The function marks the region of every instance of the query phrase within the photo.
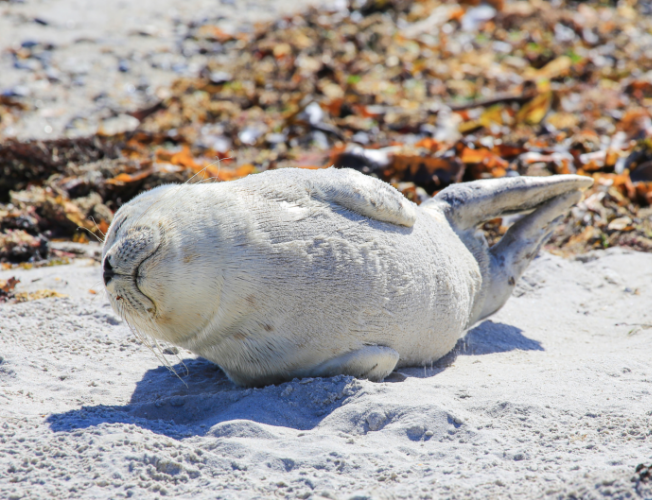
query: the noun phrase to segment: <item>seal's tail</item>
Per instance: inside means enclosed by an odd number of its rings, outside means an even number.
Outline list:
[[[478,261],[483,277],[481,297],[473,311],[470,324],[495,312],[506,302],[518,280],[545,241],[549,238],[554,227],[570,207],[581,199],[582,191],[592,185],[593,179],[575,175],[561,175],[549,177],[526,177],[485,180],[450,186],[429,201],[445,214],[452,226]],[[500,216],[531,211],[512,225],[498,243],[488,250],[483,236],[476,236],[476,226],[482,222]]]

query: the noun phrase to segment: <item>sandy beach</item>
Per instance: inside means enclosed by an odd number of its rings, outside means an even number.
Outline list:
[[[0,280],[16,275],[21,291],[53,290],[68,296],[0,306],[0,419],[1,498],[151,498],[163,495],[186,498],[652,498],[652,487],[635,472],[636,466],[652,462],[652,410],[650,406],[652,333],[652,255],[616,249],[570,261],[547,254],[537,258],[502,311],[469,331],[453,352],[432,367],[400,370],[382,384],[342,377],[300,380],[260,389],[237,389],[215,365],[168,346],[166,356],[181,378],[167,370],[115,315],[100,291],[100,267],[90,259],[71,265],[0,273]]]
[[[196,76],[207,60],[207,56],[183,41],[188,26],[195,22],[211,22],[228,32],[249,32],[257,22],[267,21],[321,3],[316,0],[300,0],[289,2],[282,0],[213,1],[209,0],[178,1],[174,0],[136,2],[89,0],[31,0],[22,2],[0,2],[0,94],[11,97],[28,98],[33,107],[14,123],[0,130],[0,137],[16,137],[22,139],[51,139],[65,135],[73,137],[93,134],[99,129],[112,133],[133,129],[139,122],[126,113],[154,104],[165,95],[166,87],[181,76]],[[22,60],[19,55],[21,48],[36,49],[38,57]]]
[[[531,265],[503,310],[468,331],[453,351],[432,366],[401,369],[380,384],[346,377],[299,380],[258,389],[237,388],[217,366],[175,346],[162,345],[164,360],[144,346],[112,310],[105,295],[98,259],[99,244],[77,244],[90,258],[71,258],[69,264],[30,268],[3,266],[0,280],[18,279],[11,301],[0,302],[0,500],[85,498],[298,499],[638,499],[652,498],[652,254],[616,247],[564,258],[544,252]],[[253,24],[320,3],[308,0],[105,2],[94,0],[28,0],[0,3],[0,93],[11,106],[25,105],[20,113],[7,112],[0,124],[0,141],[118,134],[139,127],[130,113],[164,100],[177,77],[194,77],[209,59],[185,33],[196,25],[217,26],[226,33],[251,32]],[[593,164],[610,179],[576,214],[581,248],[634,229],[633,196],[625,199],[613,165]],[[647,111],[635,116],[622,151],[599,137],[585,155],[625,158],[651,129]],[[520,166],[530,173],[574,159],[567,150],[550,156],[524,149],[517,154],[531,162]],[[449,122],[433,120],[429,127],[409,132],[411,139],[446,132]],[[364,108],[365,118],[338,115],[338,122],[364,127],[380,106]],[[566,96],[563,119],[571,119],[587,106]],[[110,195],[114,179],[128,174],[108,169],[100,184]],[[325,138],[323,122],[303,117],[314,129],[304,137]],[[375,133],[372,126],[352,136],[359,148]],[[27,199],[17,222],[28,220],[37,204]],[[183,141],[168,156],[154,157],[156,165],[170,166]],[[294,141],[270,130],[267,146]],[[244,125],[230,134],[247,146],[243,133],[252,131]],[[219,46],[210,56],[211,69],[220,68]],[[59,202],[67,210],[87,192]],[[52,238],[50,250],[73,248]],[[640,220],[652,221],[648,208],[640,210]],[[226,132],[207,131],[208,136],[222,140]],[[142,157],[138,168],[149,168],[153,160]],[[37,192],[21,178],[23,193]],[[385,106],[384,113],[397,115],[399,107]],[[482,150],[469,140],[468,155]],[[104,213],[118,206],[105,199]],[[517,72],[519,60],[504,58]],[[347,77],[347,92],[359,79]],[[450,43],[462,55],[465,45]],[[22,225],[6,229],[16,235]],[[431,83],[435,91],[447,82]]]

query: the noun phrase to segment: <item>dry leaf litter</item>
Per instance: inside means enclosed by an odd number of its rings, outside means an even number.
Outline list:
[[[356,0],[335,10],[312,10],[257,27],[252,33],[228,33],[208,22],[185,25],[184,41],[210,57],[197,77],[179,79],[156,104],[130,113],[140,123],[134,131],[111,135],[101,129],[93,136],[29,141],[6,140],[0,146],[0,261],[5,266],[64,262],[78,253],[54,243],[72,240],[81,244],[105,233],[116,210],[139,192],[169,182],[227,181],[269,169],[289,167],[310,168],[349,167],[390,182],[417,204],[452,183],[494,177],[577,173],[594,177],[596,184],[555,233],[547,248],[563,255],[619,245],[652,252],[652,12],[650,2],[623,1],[616,3],[541,1],[443,3],[429,0]],[[0,131],[29,106],[18,96],[3,96],[0,101]],[[496,242],[512,220],[498,218],[482,226],[490,243]],[[28,60],[34,47],[24,49],[21,57]]]

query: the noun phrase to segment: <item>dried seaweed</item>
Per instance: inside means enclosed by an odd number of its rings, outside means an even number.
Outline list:
[[[120,136],[24,143],[11,141],[0,147],[0,194],[5,200],[1,231],[22,231],[34,237],[80,238],[76,226],[100,236],[110,222],[114,210],[140,192],[165,182],[182,182],[189,179],[226,181],[271,168],[351,167],[391,183],[417,204],[452,183],[493,177],[577,173],[595,178],[595,186],[555,233],[548,248],[565,253],[622,245],[652,252],[652,94],[652,22],[645,3],[635,1],[618,4],[526,1],[441,3],[435,0],[354,0],[344,10],[312,10],[258,27],[253,33],[227,33],[209,23],[188,25],[186,37],[208,53],[217,42],[224,50],[213,56],[197,78],[178,80],[158,104],[130,114],[142,122],[135,132]],[[483,226],[489,242],[495,242],[511,221],[493,220]]]

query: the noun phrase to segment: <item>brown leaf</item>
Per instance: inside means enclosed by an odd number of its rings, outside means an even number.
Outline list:
[[[476,164],[481,163],[489,169],[497,167],[504,169],[508,167],[509,163],[487,149],[482,148],[476,149],[465,147],[462,151],[460,158],[461,161],[466,164]]]
[[[569,57],[564,55],[553,60],[540,69],[536,70],[526,71],[524,78],[531,80],[541,80],[543,79],[548,80],[567,75],[573,63]]]
[[[107,184],[115,185],[119,186],[134,182],[136,182],[144,179],[151,175],[154,169],[146,169],[148,170],[131,175],[126,173],[122,173],[106,181]]]
[[[224,168],[219,169],[213,165],[206,168],[208,175],[222,181],[230,181],[245,177],[257,171],[256,167],[252,164],[244,164],[234,169]]]
[[[434,153],[438,152],[443,146],[440,142],[428,137],[427,137],[420,140],[413,145],[417,148],[424,148],[429,150]]]
[[[516,116],[516,121],[519,123],[524,123],[530,125],[537,125],[543,120],[550,109],[552,102],[553,94],[551,90],[538,95],[524,105],[518,112]]]
[[[234,35],[227,33],[217,26],[209,25],[205,25],[200,27],[197,31],[197,36],[201,38],[209,40],[214,40],[223,43],[236,39]]]
[[[0,280],[0,291],[7,293],[11,292],[16,286],[19,282],[22,282],[14,277],[12,277],[7,280]]]

